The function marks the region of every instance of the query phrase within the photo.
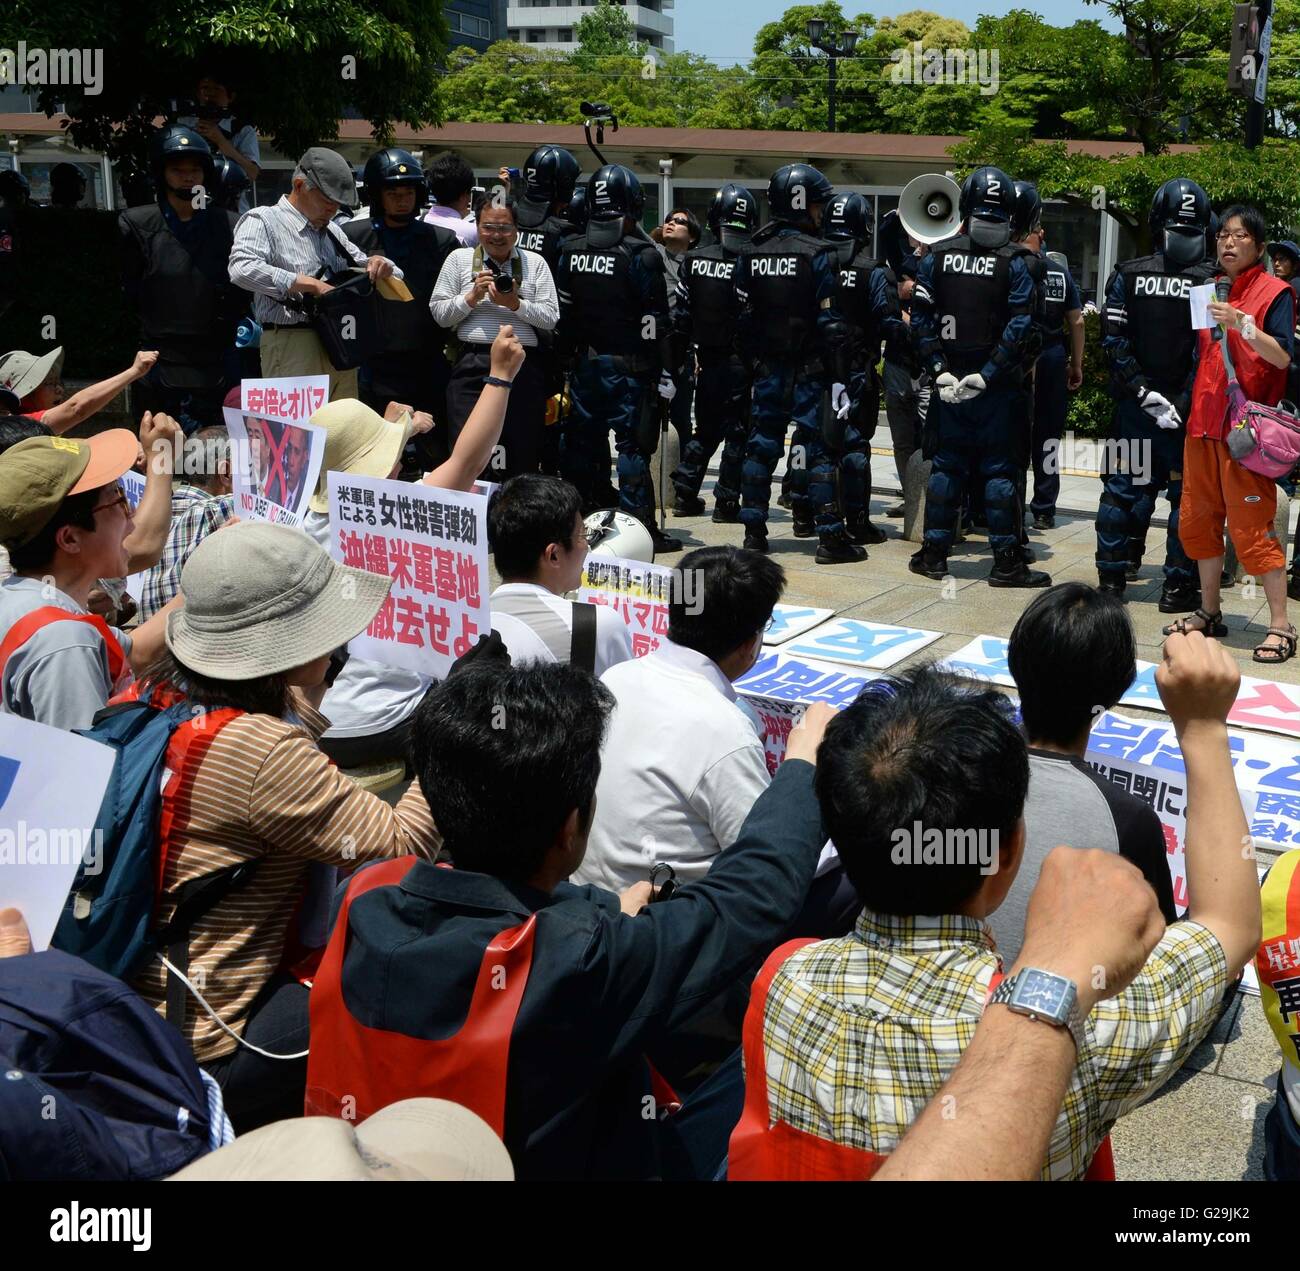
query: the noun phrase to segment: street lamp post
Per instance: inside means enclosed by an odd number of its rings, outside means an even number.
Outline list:
[[[836,99],[837,63],[840,58],[853,56],[860,34],[855,30],[848,30],[841,33],[826,33],[826,22],[822,19],[809,19],[806,28],[810,44],[828,57],[828,132],[836,132]]]

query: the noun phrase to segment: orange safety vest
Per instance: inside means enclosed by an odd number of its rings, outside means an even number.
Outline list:
[[[26,614],[11,626],[0,643],[0,677],[2,677],[8,658],[40,630],[56,621],[74,621],[89,625],[99,631],[103,639],[111,681],[115,684],[122,674],[126,664],[125,655],[112,630],[101,616],[90,614],[77,614],[55,606],[43,606]]]
[[[1219,341],[1219,328],[1198,331],[1199,357],[1188,421],[1188,437],[1205,437],[1221,442],[1226,438],[1228,426],[1227,374]],[[1226,333],[1237,380],[1250,401],[1272,406],[1285,396],[1289,370],[1288,366],[1276,367],[1265,361],[1234,329]],[[1232,285],[1228,303],[1253,317],[1261,331],[1270,307],[1282,292],[1293,294],[1289,284],[1272,276],[1261,266],[1257,265],[1239,275]]]
[[[817,941],[805,938],[791,941],[774,950],[754,981],[743,1027],[743,1049],[746,1077],[743,1113],[730,1140],[727,1176],[734,1181],[869,1181],[887,1159],[886,1155],[842,1144],[802,1131],[784,1121],[771,1122],[767,1090],[763,1034],[766,1001],[777,970],[795,951]],[[1086,1181],[1114,1181],[1115,1175],[1109,1135],[1099,1145],[1085,1177]],[[990,996],[1003,977],[998,971],[989,983]]]

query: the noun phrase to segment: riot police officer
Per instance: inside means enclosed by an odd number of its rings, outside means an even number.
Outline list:
[[[370,155],[363,170],[363,194],[368,206],[366,215],[348,221],[343,227],[345,235],[368,255],[383,255],[399,265],[413,301],[384,301],[380,307],[384,349],[360,368],[358,382],[361,399],[381,414],[393,399],[430,413],[438,426],[435,433],[417,435],[414,444],[425,469],[440,461],[447,445],[447,387],[451,369],[442,352],[445,335],[430,313],[430,297],[447,256],[461,244],[452,230],[421,220],[429,193],[420,163],[406,150],[388,147]]]
[[[206,426],[223,424],[221,406],[228,384],[227,352],[233,345],[235,329],[247,306],[247,296],[229,281],[227,267],[236,215],[214,204],[215,166],[209,145],[195,130],[173,124],[153,135],[150,151],[156,201],[124,211],[118,216],[125,290],[139,317],[144,345],[159,350],[158,362],[140,385],[145,409],[174,416],[188,434]]]
[[[557,268],[561,243],[576,231],[566,214],[574,196],[580,169],[577,159],[567,149],[552,145],[544,145],[534,150],[528,157],[523,168],[524,188],[516,208],[518,231],[517,247],[541,253],[552,273]]]
[[[1097,565],[1100,589],[1122,597],[1133,555],[1140,550],[1157,495],[1163,488],[1170,505],[1160,612],[1187,613],[1201,604],[1196,572],[1178,536],[1185,424],[1197,362],[1197,332],[1191,327],[1190,289],[1212,280],[1214,269],[1205,261],[1206,237],[1211,215],[1209,200],[1202,187],[1187,178],[1175,178],[1159,187],[1148,218],[1155,250],[1149,255],[1119,263],[1108,281],[1102,315],[1103,344],[1116,404],[1097,518]]]
[[[769,183],[768,200],[773,219],[743,247],[734,274],[739,307],[738,330],[741,352],[755,361],[751,429],[742,470],[741,520],[745,527],[744,547],[767,552],[767,518],[773,472],[782,452],[787,426],[794,421],[791,497],[796,537],[820,536],[816,562],[830,564],[865,560],[867,552],[847,539],[835,497],[835,465],[822,437],[824,400],[830,384],[848,382],[849,328],[837,306],[838,271],[836,250],[819,235],[824,212],[835,191],[825,176],[810,165],[799,163],[779,168]]]
[[[706,219],[716,242],[690,251],[681,265],[673,328],[692,347],[697,366],[694,428],[672,477],[676,492],[675,510],[678,515],[699,515],[705,509],[699,494],[710,458],[721,440],[723,448],[715,489],[714,523],[738,523],[742,466],[748,433],[751,370],[736,348],[736,298],[733,273],[740,251],[758,228],[758,201],[745,186],[727,182],[715,195]]]
[[[680,541],[662,533],[656,523],[654,490],[649,461],[658,443],[660,402],[669,403],[675,393],[669,308],[662,257],[640,224],[645,195],[635,174],[621,165],[603,165],[587,186],[588,223],[584,234],[567,241],[560,254],[556,277],[561,309],[558,346],[574,362],[570,385],[571,409],[561,442],[560,470],[579,490],[590,508],[605,474],[600,473],[609,428],[613,428],[618,456],[619,508],[644,523],[660,552],[680,550]]]
[[[1037,587],[1051,585],[1047,574],[1027,569],[1020,548],[1017,509],[1022,484],[1025,416],[1021,396],[1023,369],[1033,335],[1035,287],[1022,253],[1010,244],[1015,197],[1012,179],[996,167],[981,167],[968,177],[961,190],[962,232],[935,245],[921,262],[913,298],[913,326],[919,355],[933,377],[937,398],[930,401],[933,463],[927,494],[924,545],[909,561],[911,572],[943,580],[963,492],[976,479],[983,485],[990,540],[996,558],[988,581],[995,587]]]
[[[1043,252],[1042,201],[1034,184],[1015,181],[1017,202],[1013,233],[1034,254],[1028,262],[1040,288],[1041,346],[1035,363],[1030,395],[1033,496],[1030,508],[1036,530],[1053,529],[1060,482],[1060,450],[1067,410],[1068,391],[1078,388],[1082,381],[1083,332],[1081,303],[1069,269]],[[1071,329],[1072,353],[1067,367],[1065,324],[1068,320]]]
[[[877,427],[881,386],[877,370],[885,329],[891,320],[901,323],[901,313],[893,307],[884,267],[871,253],[871,206],[862,194],[838,194],[827,209],[824,235],[839,251],[839,306],[851,331],[849,360],[850,382],[832,384],[826,441],[838,461],[839,492],[846,533],[852,543],[872,545],[884,542],[887,536],[868,519],[871,484],[870,443]]]

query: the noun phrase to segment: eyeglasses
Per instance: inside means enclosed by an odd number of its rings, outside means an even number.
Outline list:
[[[677,216],[669,216],[664,223],[666,225],[675,225],[689,228],[689,220],[683,217]]]
[[[109,511],[120,505],[126,508],[128,512],[132,509],[128,499],[121,487],[117,485],[116,490],[116,496],[106,503],[92,508],[92,514],[96,514],[100,512]]]
[[[1244,242],[1253,239],[1253,235],[1248,231],[1233,231],[1221,230],[1216,234],[1216,239],[1221,242],[1230,239],[1234,239],[1239,242]]]
[[[480,223],[478,227],[480,235],[499,236],[507,236],[516,232],[516,228],[513,224],[508,226],[500,225],[484,224]]]

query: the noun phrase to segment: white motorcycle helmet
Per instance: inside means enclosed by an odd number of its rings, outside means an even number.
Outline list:
[[[655,554],[653,540],[646,526],[634,517],[613,509],[594,512],[585,518],[586,532],[590,555],[625,559],[653,563]]]

